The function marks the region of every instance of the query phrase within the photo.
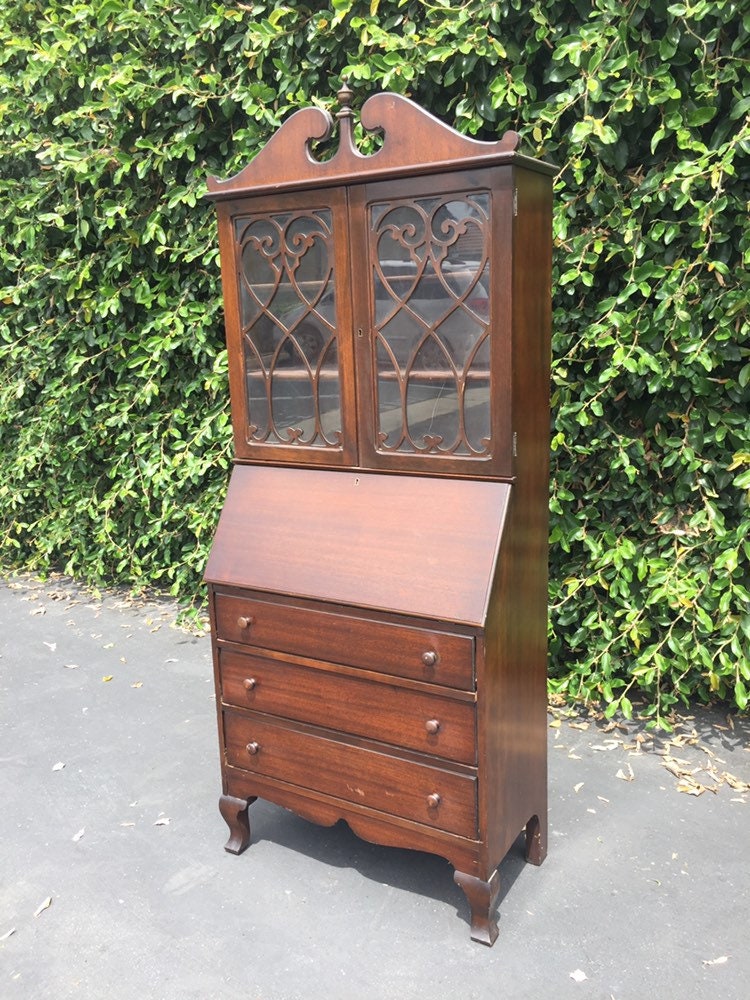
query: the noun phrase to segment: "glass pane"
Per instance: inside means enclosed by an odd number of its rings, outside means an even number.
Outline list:
[[[341,408],[336,333],[332,214],[327,208],[312,212],[284,213],[241,217],[235,221],[235,233],[239,248],[240,319],[244,345],[249,441],[259,443],[301,445],[322,448],[339,448],[341,443]]]
[[[410,379],[407,385],[407,419],[410,438],[431,445],[441,451],[455,451],[460,444],[459,408],[456,384],[452,381],[431,378],[428,382]]]
[[[490,196],[485,192],[462,195],[422,198],[371,207],[372,287],[376,328],[377,399],[380,450],[482,456],[489,454],[490,404],[489,357],[489,290],[490,286],[489,235]]]

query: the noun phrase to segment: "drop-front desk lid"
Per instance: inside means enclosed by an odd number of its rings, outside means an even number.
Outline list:
[[[233,472],[204,577],[208,582],[473,625],[484,624],[511,487],[506,483],[397,476],[368,473],[237,465]]]

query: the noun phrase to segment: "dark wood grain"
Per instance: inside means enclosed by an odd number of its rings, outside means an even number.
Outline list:
[[[434,853],[448,860],[454,868],[466,872],[478,872],[481,843],[474,837],[465,837],[419,823],[392,813],[382,813],[356,802],[335,799],[308,786],[293,785],[276,778],[268,778],[258,773],[236,768],[227,764],[224,771],[232,795],[263,798],[295,812],[312,822],[325,826],[331,826],[341,820],[345,821],[358,836],[375,844]]]
[[[492,144],[469,140],[397,94],[374,95],[362,107],[361,126],[384,134],[381,151],[364,157],[354,142],[353,94],[343,86],[336,118],[314,107],[294,114],[249,165],[229,180],[209,179],[209,196],[217,203],[236,462],[207,567],[223,792],[220,807],[231,833],[226,849],[237,854],[251,842],[246,806],[260,796],[325,826],[344,819],[358,835],[376,843],[433,852],[449,860],[469,904],[472,939],[491,946],[497,936],[498,863],[525,829],[527,861],[540,865],[547,850],[546,661],[552,167],[520,155],[515,132]],[[316,361],[308,362],[290,336],[312,314],[327,337]],[[254,310],[276,329],[267,359],[256,342]],[[260,366],[269,418],[260,429],[248,408],[257,405]],[[322,421],[338,418],[329,385],[335,374],[341,390],[341,435]],[[332,155],[318,160],[312,143],[329,140],[337,126]],[[245,220],[268,225],[269,236],[252,241]],[[309,230],[288,228],[307,218]]]
[[[338,799],[354,801],[387,813],[393,812],[408,819],[464,836],[476,836],[476,778],[436,766],[423,765],[328,738],[322,731],[317,735],[273,722],[266,717],[243,715],[225,711],[225,726],[228,762],[234,766],[323,792]],[[441,803],[435,808],[428,799],[437,792]],[[248,754],[247,746],[257,743],[257,751]]]
[[[453,880],[462,888],[469,904],[471,913],[471,939],[490,947],[498,937],[498,928],[495,918],[496,903],[500,888],[499,874],[496,870],[487,881],[483,880],[456,869]]]
[[[475,711],[473,704],[444,697],[414,692],[394,686],[337,674],[331,670],[313,669],[222,649],[220,656],[222,693],[225,704],[326,727],[468,764],[476,764]]]
[[[421,628],[370,617],[356,617],[350,613],[336,612],[252,597],[248,594],[230,594],[219,592],[215,598],[216,635],[219,639],[363,668],[382,673],[463,689],[474,689],[474,638],[432,627]],[[248,624],[240,627],[240,620],[246,620]]]
[[[242,854],[250,844],[251,836],[248,815],[248,808],[251,801],[247,798],[239,798],[226,795],[222,795],[219,801],[220,811],[228,826],[230,831],[229,839],[225,845],[225,849],[228,853],[237,854]]]
[[[306,189],[347,182],[359,177],[392,177],[449,166],[463,167],[467,160],[477,163],[527,162],[532,169],[552,173],[555,169],[516,154],[520,139],[516,132],[508,131],[498,142],[480,142],[457,132],[408,99],[393,93],[384,93],[371,96],[362,109],[361,122],[366,130],[384,133],[385,140],[381,148],[371,156],[363,156],[353,143],[349,112],[340,116],[340,139],[334,155],[322,160],[315,159],[311,151],[312,141],[324,141],[330,137],[334,123],[332,116],[320,108],[304,108],[290,117],[252,161],[237,174],[225,180],[212,176],[207,179],[209,197],[217,199],[269,190],[277,193],[287,188]],[[427,148],[424,141],[425,130],[429,132],[432,140]]]
[[[496,556],[510,487],[505,483],[401,477],[373,474],[238,465],[234,470],[205,574],[207,581],[421,616],[435,620],[481,625],[485,617]]]

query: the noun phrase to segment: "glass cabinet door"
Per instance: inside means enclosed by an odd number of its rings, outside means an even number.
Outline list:
[[[241,391],[244,402],[245,443],[249,454],[262,450],[264,458],[335,464],[351,460],[356,453],[352,406],[345,372],[352,367],[349,277],[339,244],[345,244],[346,226],[335,198],[328,204],[299,204],[296,198],[275,198],[272,212],[246,202],[231,221],[234,252]]]
[[[494,282],[492,246],[492,193],[474,185],[443,192],[437,183],[432,190],[423,177],[417,184],[371,186],[359,216],[365,221],[360,237],[367,247],[367,288],[360,282],[356,316],[369,315],[367,343],[360,347],[361,391],[371,414],[372,429],[367,439],[376,467],[435,470],[445,464],[490,463],[493,457],[493,379],[491,372],[493,324],[490,307]]]
[[[222,258],[234,261],[224,272],[235,445],[238,459],[442,474],[486,476],[511,474],[510,373],[512,202],[490,171],[482,170],[253,198],[224,202]]]

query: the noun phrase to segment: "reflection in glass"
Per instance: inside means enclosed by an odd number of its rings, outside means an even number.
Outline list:
[[[426,198],[371,206],[372,271],[377,375],[378,450],[482,457],[489,454],[490,415],[489,324],[490,263],[488,258],[490,194],[482,192],[449,198]]]
[[[240,247],[239,286],[240,323],[243,337],[249,436],[251,442],[337,448],[341,445],[341,409],[336,330],[332,219],[329,209],[310,212],[247,216],[235,220],[235,236]]]

